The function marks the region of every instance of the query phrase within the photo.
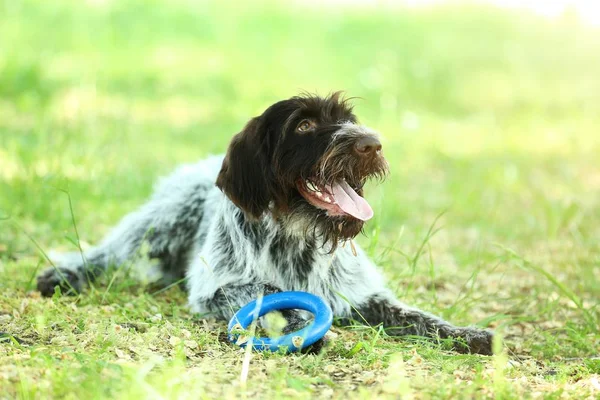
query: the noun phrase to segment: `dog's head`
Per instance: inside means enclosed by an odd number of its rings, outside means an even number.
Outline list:
[[[278,102],[271,106],[260,116],[253,118],[232,140],[217,180],[217,185],[249,218],[258,219],[266,212],[271,212],[275,217],[309,230],[335,245],[338,241],[354,237],[360,232],[365,221],[373,216],[373,209],[362,196],[364,183],[372,177],[383,178],[387,172],[387,164],[382,154],[382,147],[375,132],[358,124],[349,102],[341,97],[339,92],[325,98],[305,95]]]

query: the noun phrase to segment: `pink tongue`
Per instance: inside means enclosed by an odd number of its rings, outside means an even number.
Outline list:
[[[374,213],[371,207],[366,200],[357,194],[349,185],[346,181],[342,181],[333,185],[330,192],[332,193],[337,204],[343,211],[358,219],[365,221],[371,219]]]

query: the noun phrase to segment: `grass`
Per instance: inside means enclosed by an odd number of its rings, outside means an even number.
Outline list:
[[[600,32],[580,26],[569,16],[551,23],[532,16],[478,6],[452,6],[422,10],[345,8],[257,3],[198,3],[186,1],[9,1],[0,4],[0,330],[22,338],[24,345],[8,339],[0,343],[0,398],[202,398],[206,397],[321,398],[592,398],[600,394],[600,243],[600,138]],[[303,90],[325,93],[342,88],[356,99],[356,111],[363,122],[381,131],[392,174],[382,186],[369,186],[367,195],[377,214],[359,241],[386,272],[390,286],[405,301],[461,324],[489,325],[504,339],[493,358],[447,352],[444,344],[386,337],[379,329],[332,329],[331,346],[319,355],[253,354],[246,386],[240,378],[244,353],[223,341],[226,324],[200,320],[185,308],[185,295],[177,287],[154,293],[119,268],[80,297],[41,299],[35,291],[35,272],[47,265],[44,253],[51,249],[72,250],[97,242],[120,217],[145,201],[155,179],[182,163],[223,151],[232,135],[270,103]]]

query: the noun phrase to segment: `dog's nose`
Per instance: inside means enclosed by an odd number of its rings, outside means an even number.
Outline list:
[[[369,136],[358,139],[355,144],[355,149],[356,153],[362,156],[371,156],[377,154],[381,152],[382,148],[381,142],[375,137],[371,136]]]

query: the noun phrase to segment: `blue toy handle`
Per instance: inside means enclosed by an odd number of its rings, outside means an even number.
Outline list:
[[[229,340],[243,347],[252,342],[253,349],[277,351],[284,347],[291,352],[297,351],[313,344],[323,337],[332,325],[333,315],[331,307],[319,297],[306,292],[294,291],[287,291],[268,295],[260,299],[260,308],[257,307],[259,300],[255,300],[240,309],[231,319],[228,326]],[[314,316],[314,320],[309,325],[298,331],[275,338],[259,338],[253,337],[241,338],[243,342],[239,343],[240,333],[232,333],[232,329],[244,330],[254,321],[271,311],[286,309],[301,309],[311,312]]]

